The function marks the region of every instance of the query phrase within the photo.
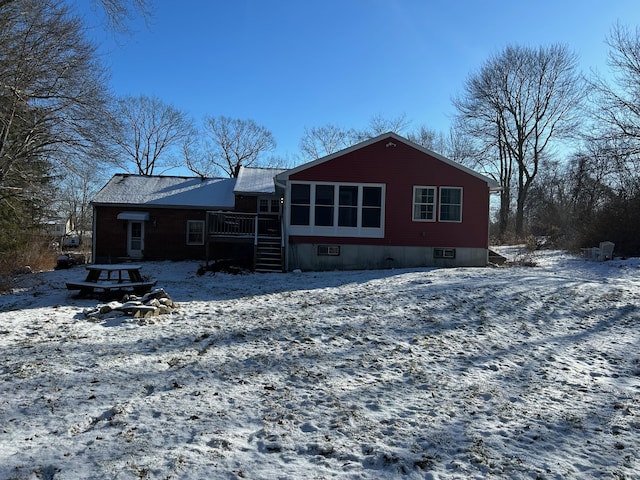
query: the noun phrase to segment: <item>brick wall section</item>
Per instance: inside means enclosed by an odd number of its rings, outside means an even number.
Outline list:
[[[205,245],[187,245],[187,220],[206,220],[206,210],[193,209],[149,208],[134,208],[130,206],[120,207],[111,207],[97,206],[95,218],[95,260],[101,262],[110,260],[116,262],[120,258],[127,256],[127,220],[117,220],[117,215],[123,211],[132,212],[148,212],[151,218],[145,222],[144,249],[144,259],[153,260],[159,259],[166,260],[204,259],[206,255]]]

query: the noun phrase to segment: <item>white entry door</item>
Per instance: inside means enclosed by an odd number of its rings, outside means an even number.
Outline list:
[[[135,258],[140,258],[143,256],[144,244],[144,222],[140,221],[128,221],[127,238],[127,256]]]

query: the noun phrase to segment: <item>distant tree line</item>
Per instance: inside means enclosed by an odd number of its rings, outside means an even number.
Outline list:
[[[522,241],[530,235],[548,238],[560,247],[575,249],[608,240],[615,241],[619,253],[640,255],[640,180],[638,172],[640,147],[640,30],[614,25],[607,39],[609,76],[586,76],[577,69],[578,57],[563,44],[535,48],[511,45],[487,59],[477,72],[472,72],[453,102],[456,114],[449,132],[438,132],[423,124],[413,128],[404,115],[393,118],[373,116],[366,127],[360,129],[332,124],[305,127],[296,163],[319,158],[385,132],[394,130],[420,145],[491,176],[502,185],[492,217],[492,242]],[[0,0],[0,256],[0,261],[22,250],[29,235],[42,229],[43,219],[58,213],[71,219],[78,230],[91,229],[90,198],[105,180],[103,173],[115,169],[142,175],[162,174],[183,166],[198,176],[237,176],[241,166],[285,166],[286,160],[271,155],[277,144],[272,132],[252,120],[209,115],[198,124],[181,109],[146,94],[113,99],[106,86],[107,71],[99,62],[95,47],[86,36],[81,18],[73,12],[73,0]],[[107,26],[117,32],[127,32],[127,20],[136,15],[149,15],[148,0],[95,0],[105,14]]]

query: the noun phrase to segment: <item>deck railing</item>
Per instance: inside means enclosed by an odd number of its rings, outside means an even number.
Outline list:
[[[207,235],[212,236],[249,237],[255,238],[259,236],[278,237],[281,231],[280,219],[276,216],[258,216],[257,214],[222,211],[209,211],[207,214]]]

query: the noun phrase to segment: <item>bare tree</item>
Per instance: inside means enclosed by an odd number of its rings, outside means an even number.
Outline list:
[[[97,62],[93,46],[84,39],[80,20],[73,16],[63,1],[14,0],[0,6],[0,193],[25,191],[23,187],[16,188],[16,182],[23,182],[34,173],[33,165],[39,162],[40,166],[34,171],[45,177],[42,161],[56,165],[72,156],[80,155],[94,160],[104,158],[105,148],[101,133],[108,129],[107,114],[108,97],[106,93],[104,71]]]
[[[115,31],[124,32],[128,32],[127,22],[138,14],[142,14],[143,17],[148,18],[151,10],[150,5],[150,0],[94,0],[95,5],[100,7],[104,13],[108,26]],[[19,3],[23,0],[0,0],[0,10],[12,3]]]
[[[193,123],[186,114],[156,97],[149,97],[144,94],[137,97],[128,96],[118,100],[116,111],[116,120],[119,124],[119,128],[112,140],[120,153],[118,165],[127,170],[132,166],[139,175],[153,175],[157,170],[165,171],[178,166],[181,162],[178,157],[171,154],[173,149],[177,150],[184,142],[188,142],[193,134]]]
[[[555,141],[576,133],[578,108],[585,94],[584,83],[577,69],[577,57],[564,46],[553,45],[536,49],[514,46],[510,46],[486,62],[477,74],[471,76],[466,82],[464,94],[455,100],[458,124],[463,126],[468,134],[476,139],[480,155],[487,156],[496,169],[496,174],[503,187],[500,209],[510,208],[512,176],[515,176],[516,198],[515,233],[522,236],[524,228],[524,210],[529,190],[538,173],[542,160]]]
[[[439,132],[424,125],[422,125],[417,129],[407,134],[407,138],[413,142],[423,147],[451,158],[454,154],[457,147],[462,145],[461,140],[457,138],[457,134],[454,130],[450,130],[449,135],[445,135],[443,132]]]
[[[300,142],[300,148],[304,157],[309,160],[320,158],[340,150],[346,148],[352,144],[352,135],[349,130],[346,130],[333,124],[328,124],[321,127],[305,128],[303,137]]]
[[[592,82],[595,95],[593,106],[596,127],[592,133],[591,140],[606,141],[611,148],[611,160],[616,163],[616,168],[622,173],[635,178],[640,167],[640,28],[636,26],[635,31],[616,23],[607,39],[609,48],[608,64],[612,71],[612,81],[607,81],[598,75]]]
[[[388,119],[378,115],[371,118],[368,127],[360,130],[352,128],[348,129],[331,124],[320,127],[305,128],[303,137],[300,142],[300,148],[305,159],[310,160],[325,156],[358,143],[388,132],[394,132],[400,134],[407,128],[408,122],[405,115],[401,115],[395,118]]]
[[[215,169],[219,168],[231,177],[237,177],[241,167],[246,166],[255,166],[260,164],[262,160],[262,155],[275,149],[276,143],[272,133],[264,127],[257,124],[252,120],[235,119],[223,116],[205,118],[206,130],[208,141],[206,147],[206,155],[197,157],[192,154],[187,155],[187,167],[193,172],[201,176],[211,176]]]
[[[91,199],[95,195],[106,180],[106,174],[99,166],[80,163],[71,171],[59,172],[56,176],[57,189],[56,202],[56,210],[59,215],[71,220],[72,227],[82,240],[92,228],[93,213],[89,204]]]
[[[145,18],[149,18],[151,9],[150,4],[150,0],[95,0],[93,1],[103,9],[106,19],[108,27],[117,32],[129,32],[127,22],[138,15],[142,15]]]
[[[355,144],[388,132],[393,132],[399,134],[403,134],[409,124],[405,114],[402,114],[394,118],[386,118],[380,115],[372,116],[366,129],[360,130],[350,130],[349,133],[352,144]]]

